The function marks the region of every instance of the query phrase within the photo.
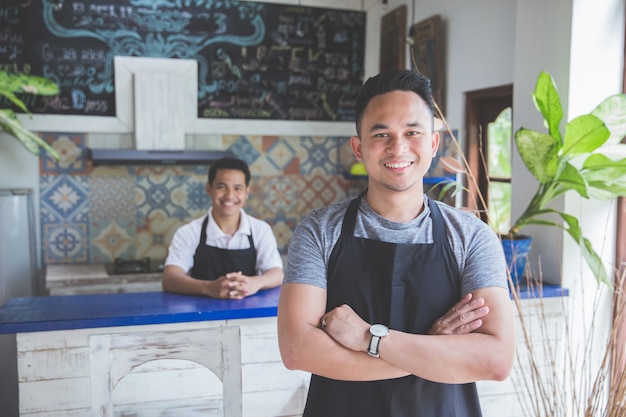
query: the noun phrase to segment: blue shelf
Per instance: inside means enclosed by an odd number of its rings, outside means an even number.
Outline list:
[[[423,183],[426,184],[437,184],[443,181],[454,181],[456,177],[424,177],[423,179]],[[360,175],[344,174],[344,178],[349,179],[354,179],[365,180],[369,179],[367,175]]]
[[[519,286],[518,293],[520,299],[535,299],[546,298],[561,297],[565,297],[569,296],[569,290],[560,286],[556,285],[543,285],[541,286],[537,285],[530,287],[524,284]]]
[[[456,177],[424,177],[423,182],[425,184],[437,184],[441,182],[455,181]]]

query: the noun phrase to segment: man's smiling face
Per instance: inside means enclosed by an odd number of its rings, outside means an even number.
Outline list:
[[[212,200],[213,216],[221,218],[231,216],[238,216],[241,208],[244,206],[249,194],[249,188],[245,183],[245,175],[241,170],[222,169],[218,169],[214,180],[212,184],[206,183],[206,189]]]
[[[439,132],[433,132],[432,115],[426,103],[417,93],[397,90],[373,97],[367,105],[363,114],[360,129],[360,138],[353,136],[351,140],[352,149],[357,159],[363,162],[367,170],[369,178],[369,187],[383,187],[392,191],[406,191],[417,185],[421,191],[423,178],[430,166],[439,144]]]

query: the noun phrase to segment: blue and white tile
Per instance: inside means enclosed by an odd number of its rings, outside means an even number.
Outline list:
[[[335,175],[338,171],[338,139],[331,137],[303,137],[301,141],[301,145],[304,150],[304,154],[300,163],[301,174],[306,175]]]
[[[241,135],[243,136],[233,136],[225,137],[224,140],[227,150],[231,151],[235,156],[245,161],[252,170],[252,167],[261,156],[261,137],[257,136],[252,137],[248,137]]]
[[[123,167],[118,167],[114,170],[109,169],[105,170],[95,169],[91,177],[90,212],[90,220],[108,219],[130,218],[135,216],[135,178],[129,174],[128,170]]]
[[[84,134],[72,133],[46,133],[42,133],[42,139],[47,143],[59,154],[60,158],[58,162],[49,157],[49,155],[44,151],[41,156],[41,174],[59,174],[63,173],[76,174],[85,174],[87,168],[85,150],[85,138]]]
[[[82,223],[74,222],[72,223],[44,224],[42,231],[43,235],[42,239],[43,243],[43,259],[45,264],[72,263],[84,263],[88,261],[88,253],[86,241],[88,233],[87,230],[87,223]]]
[[[169,168],[167,171],[155,170],[151,171],[145,170],[136,178],[135,197],[136,210],[138,218],[149,218],[154,211],[162,211],[167,217],[186,218],[190,215],[189,211],[185,208],[186,194],[185,184],[188,178],[173,171]],[[176,195],[176,201],[172,197]]]
[[[90,251],[90,263],[102,263],[114,261],[116,257],[125,258],[134,258],[136,232],[134,219],[126,218],[128,219],[101,219],[90,221],[90,228],[89,239]]]
[[[57,176],[40,176],[41,212],[42,219],[45,223],[60,221],[77,221],[88,222],[89,213],[90,177],[82,175],[75,175],[61,174]]]

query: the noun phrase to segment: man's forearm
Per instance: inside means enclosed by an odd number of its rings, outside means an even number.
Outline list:
[[[284,269],[276,267],[269,270],[264,273],[257,278],[261,280],[261,285],[260,289],[267,289],[276,287],[282,284],[283,279],[284,275],[283,270]]]

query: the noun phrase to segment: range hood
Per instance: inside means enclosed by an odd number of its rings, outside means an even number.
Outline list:
[[[209,165],[214,161],[223,157],[230,157],[234,156],[232,152],[228,151],[210,150],[146,150],[124,149],[87,149],[87,158],[92,161],[94,166],[103,165],[164,165],[168,166],[179,165]]]

